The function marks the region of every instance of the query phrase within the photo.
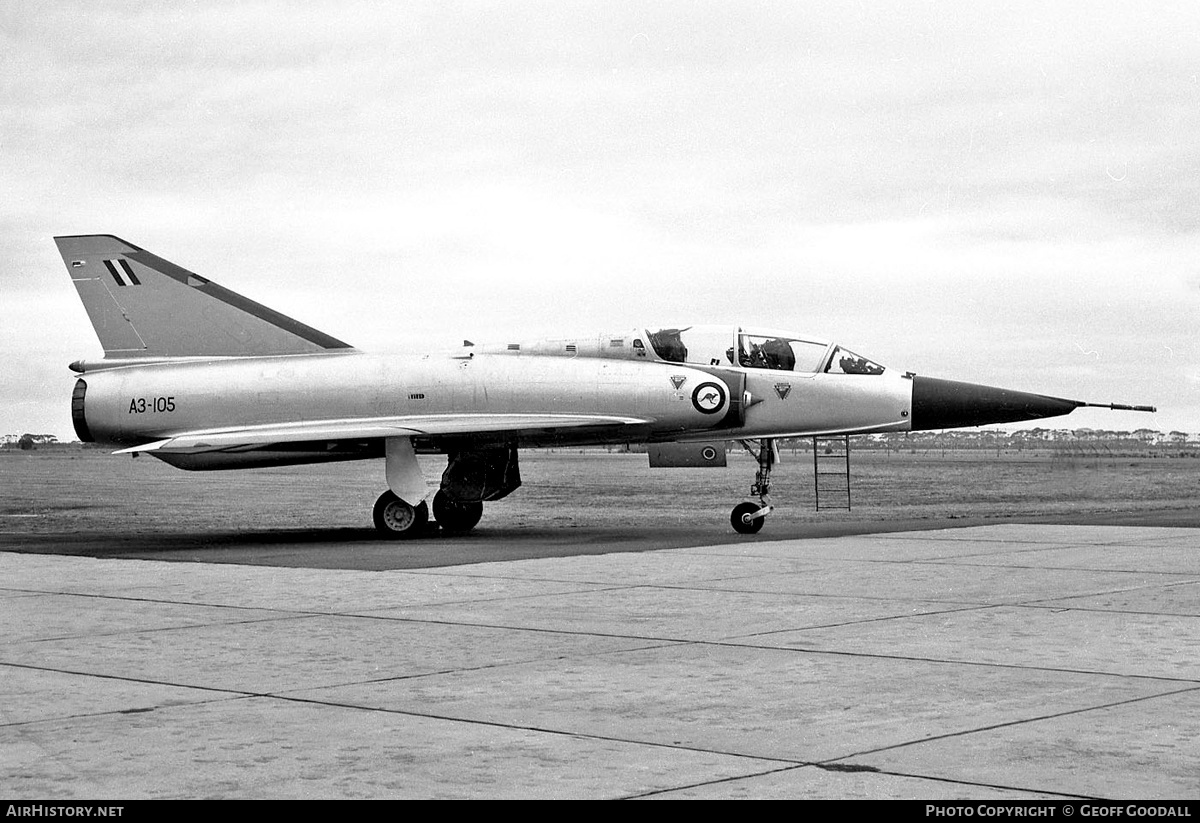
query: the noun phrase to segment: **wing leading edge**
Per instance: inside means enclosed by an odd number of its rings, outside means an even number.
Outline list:
[[[140,453],[193,453],[340,440],[360,440],[396,437],[469,437],[473,435],[504,435],[516,437],[529,434],[543,435],[557,431],[573,431],[590,428],[605,429],[649,424],[654,421],[648,418],[600,415],[537,414],[457,414],[451,415],[400,416],[360,419],[315,421],[182,432],[163,439],[120,450],[115,454]]]

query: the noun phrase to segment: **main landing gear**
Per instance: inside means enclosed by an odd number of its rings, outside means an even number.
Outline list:
[[[765,517],[774,509],[768,498],[770,487],[770,476],[773,465],[778,461],[778,450],[774,438],[764,438],[759,441],[759,447],[756,452],[749,441],[741,441],[743,447],[759,462],[754,484],[749,495],[758,497],[759,503],[745,502],[735,506],[731,513],[730,522],[735,531],[742,534],[753,534],[760,531],[765,521]]]
[[[428,492],[410,438],[396,436],[385,441],[386,473],[389,489],[380,496],[374,507],[373,516],[374,524],[382,536],[392,539],[416,538],[430,534],[430,512],[442,534],[461,535],[472,530],[481,521],[484,501],[500,500],[521,485],[516,445],[451,451],[439,488],[429,506],[423,501]],[[420,500],[415,506],[405,501]]]
[[[373,512],[374,523],[378,531],[386,537],[398,539],[414,537],[420,535],[424,530],[429,518],[429,509],[424,500],[414,507],[402,500],[389,489],[379,497],[375,504]]]
[[[433,516],[443,532],[454,534],[465,534],[475,527],[481,519],[483,512],[483,501],[459,501],[451,499],[444,490],[440,489],[433,497],[432,506]]]
[[[430,507],[423,501],[414,507],[403,501],[389,489],[381,495],[374,506],[373,519],[377,530],[384,536],[395,539],[404,539],[421,536],[429,525]],[[440,490],[433,496],[432,513],[437,525],[446,534],[465,534],[477,525],[483,514],[483,502],[463,502],[450,499],[444,491]]]

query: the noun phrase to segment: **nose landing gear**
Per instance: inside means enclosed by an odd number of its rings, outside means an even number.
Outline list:
[[[731,513],[730,522],[735,531],[742,534],[753,534],[759,532],[765,521],[765,517],[775,508],[769,503],[770,476],[773,465],[778,461],[778,449],[774,438],[764,438],[759,441],[757,453],[748,441],[741,441],[743,447],[759,462],[754,484],[749,495],[758,497],[760,503],[746,502],[735,506]]]

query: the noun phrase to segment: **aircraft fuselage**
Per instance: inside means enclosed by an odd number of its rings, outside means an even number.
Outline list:
[[[524,446],[668,440],[735,439],[768,435],[907,430],[911,403],[911,379],[889,375],[871,379],[842,375],[750,373],[743,369],[615,360],[488,356],[460,357],[373,355],[356,353],[213,359],[88,370],[80,379],[87,385],[78,418],[94,440],[126,447],[169,438],[184,432],[238,430],[278,425],[330,421],[383,419],[396,416],[570,414],[585,410],[590,414],[642,418],[647,422],[624,426],[619,436],[605,429],[539,431],[520,427],[494,433],[494,440]],[[443,450],[440,445],[455,438],[445,433],[418,439],[423,447]]]

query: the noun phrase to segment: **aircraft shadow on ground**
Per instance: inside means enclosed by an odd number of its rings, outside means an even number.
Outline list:
[[[445,534],[432,525],[422,536],[410,539],[384,539],[371,527],[358,527],[162,532],[84,532],[0,535],[0,551],[107,558],[186,560],[190,561],[366,569],[417,567],[614,552],[634,552],[738,543],[837,537],[845,535],[957,528],[1004,523],[1039,523],[1200,527],[1200,512],[1165,511],[1144,513],[1130,512],[1047,517],[982,518],[776,523],[756,535],[740,535],[720,528],[641,525],[616,528],[596,525],[566,528],[556,525],[493,525],[462,534]]]

